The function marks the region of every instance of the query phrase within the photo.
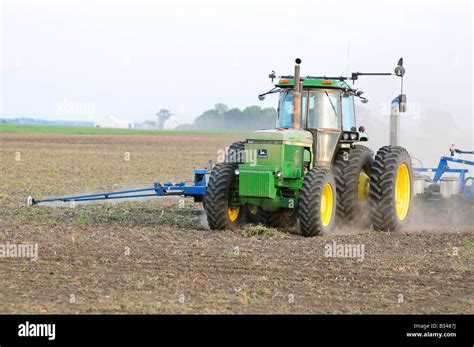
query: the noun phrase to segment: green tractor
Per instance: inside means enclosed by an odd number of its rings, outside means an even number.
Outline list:
[[[353,99],[358,98],[365,103],[369,99],[353,86],[360,75],[392,75],[403,78],[405,71],[402,58],[392,73],[354,73],[349,77],[300,77],[300,59],[296,59],[295,76],[276,76],[274,72],[269,76],[272,80],[277,79],[273,89],[258,96],[261,100],[268,94],[279,93],[278,112],[275,129],[252,132],[245,141],[236,142],[229,147],[225,162],[215,165],[210,174],[204,206],[210,228],[214,230],[236,230],[245,222],[260,223],[268,226],[294,230],[302,236],[315,236],[329,233],[336,223],[367,226],[372,225],[375,230],[385,231],[399,229],[407,223],[410,213],[413,171],[410,157],[406,149],[396,145],[384,146],[374,155],[370,149],[357,143],[369,140],[363,126],[357,129]],[[401,112],[406,100],[405,95],[401,94],[397,98]]]

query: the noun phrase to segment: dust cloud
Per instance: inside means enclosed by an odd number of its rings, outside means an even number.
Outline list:
[[[411,231],[422,231],[426,230],[437,231],[474,231],[474,203],[465,201],[460,198],[443,199],[436,201],[430,201],[416,198],[413,202],[410,220],[406,230]]]
[[[466,119],[466,117],[456,118],[449,113],[441,110],[429,109],[426,111],[415,110],[410,111],[410,104],[408,104],[407,114],[402,114],[400,119],[400,145],[406,148],[412,157],[419,159],[425,167],[435,167],[441,156],[449,156],[449,148],[452,142],[456,148],[467,150],[474,150],[474,136],[471,124],[462,124],[461,119]],[[369,141],[367,144],[375,153],[380,147],[389,143],[389,115],[378,112],[363,106],[356,106],[357,121],[359,125],[364,125],[369,136]],[[474,171],[470,173],[474,176]]]

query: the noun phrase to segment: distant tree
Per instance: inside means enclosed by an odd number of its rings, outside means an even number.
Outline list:
[[[256,105],[246,107],[243,111],[243,113],[251,115],[253,115],[257,116],[261,114],[262,112],[262,111],[261,107]]]
[[[156,115],[158,118],[158,129],[162,130],[163,128],[164,130],[164,124],[172,115],[172,114],[169,110],[165,109],[161,109]]]
[[[214,109],[208,110],[194,120],[193,127],[197,130],[222,130],[226,131],[237,130],[242,131],[266,129],[273,128],[275,123],[276,111],[274,108],[267,108],[263,109],[259,106],[255,106],[255,105],[247,107],[242,111],[238,108],[229,109],[227,105],[220,103],[215,105]]]
[[[221,120],[216,110],[212,109],[213,110],[208,110],[194,120],[193,124],[197,131],[198,130],[216,130],[220,129],[220,120]]]
[[[148,129],[154,129],[158,128],[158,126],[157,122],[149,120],[145,120],[147,121],[144,121],[144,127]]]
[[[217,114],[221,115],[227,112],[229,109],[227,105],[222,103],[218,103],[214,106],[214,110],[218,113]]]
[[[193,124],[189,124],[185,123],[177,126],[174,130],[183,131],[188,131],[195,130],[195,126]]]
[[[223,115],[223,120],[225,124],[225,130],[245,130],[249,128],[249,124],[241,110],[238,108],[232,108]]]

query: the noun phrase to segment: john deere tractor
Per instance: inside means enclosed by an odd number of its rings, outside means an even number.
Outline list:
[[[244,222],[260,223],[274,227],[291,228],[304,237],[330,233],[335,223],[356,223],[368,226],[372,224],[374,229],[382,231],[399,229],[406,224],[410,214],[413,173],[409,154],[403,147],[390,145],[381,147],[375,156],[369,148],[357,143],[369,140],[363,126],[357,129],[353,99],[358,98],[367,103],[368,98],[353,85],[361,75],[391,75],[403,78],[405,71],[402,58],[392,73],[352,73],[351,77],[300,76],[300,59],[296,59],[294,76],[276,76],[274,72],[268,77],[277,82],[269,92],[259,95],[259,100],[272,93],[279,94],[278,111],[275,129],[252,132],[245,141],[236,142],[229,147],[225,162],[215,165],[210,175],[204,205],[210,228],[216,230],[235,230]],[[404,102],[406,97],[401,93],[397,101]]]

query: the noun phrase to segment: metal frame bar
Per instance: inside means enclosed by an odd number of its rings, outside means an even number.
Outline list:
[[[194,185],[185,185],[189,182],[182,182],[174,184],[170,182],[162,184],[154,182],[152,188],[147,188],[100,193],[84,195],[70,196],[56,198],[40,199],[29,199],[29,205],[35,204],[62,201],[60,202],[75,202],[92,201],[118,199],[136,198],[158,196],[167,196],[178,195],[186,197],[203,197],[206,193],[206,179],[207,169],[195,169],[194,181]],[[153,192],[155,193],[139,194],[135,193]]]
[[[403,77],[392,72],[390,73],[369,73],[357,72],[353,72],[350,77],[346,76],[309,76],[311,75],[305,76],[301,76],[300,78],[301,80],[310,79],[318,79],[333,80],[346,81],[350,80],[354,81],[358,79],[359,76],[390,76]],[[269,76],[270,78],[289,79],[294,79],[294,76],[290,75],[278,75],[270,74]]]

